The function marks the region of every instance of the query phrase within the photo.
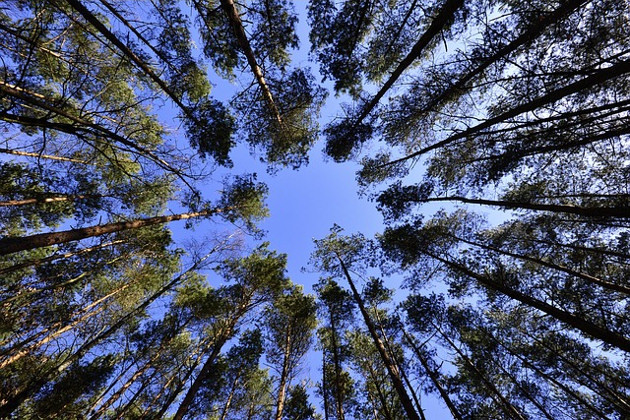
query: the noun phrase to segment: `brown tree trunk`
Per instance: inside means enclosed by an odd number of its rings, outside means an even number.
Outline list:
[[[479,124],[452,135],[443,140],[437,142],[405,156],[386,163],[380,166],[390,166],[425,154],[431,151],[451,144],[458,140],[468,138],[496,124],[504,122],[523,113],[530,112],[538,108],[557,101],[565,97],[583,90],[588,89],[623,75],[630,72],[630,60],[625,60],[604,69],[599,70],[591,75],[575,82],[557,89],[541,96],[529,102],[517,106],[495,117],[492,117]]]
[[[333,361],[335,373],[335,377],[336,403],[336,416],[338,420],[344,420],[345,418],[343,406],[343,398],[341,384],[341,371],[339,349],[339,345],[337,341],[337,329],[333,314],[331,311],[330,315],[331,329],[331,334],[333,350]]]
[[[407,341],[416,355],[430,379],[431,381],[438,391],[442,399],[445,403],[453,416],[455,420],[464,420],[463,416],[461,415],[445,389],[441,384],[436,374],[432,369],[413,339],[407,332],[401,324],[401,329]]]
[[[125,240],[115,240],[107,243],[97,245],[79,250],[60,254],[56,254],[51,256],[35,260],[30,260],[4,268],[0,269],[0,275],[10,273],[25,268],[33,266],[40,266],[43,264],[64,258],[68,258],[81,255],[100,249],[112,246],[126,242]]]
[[[449,337],[438,327],[432,324],[442,337],[459,356],[469,368],[475,372],[475,373],[489,389],[494,396],[498,399],[499,405],[501,405],[508,416],[520,420],[526,420],[523,416],[501,393],[496,387],[475,365]]]
[[[546,373],[534,365],[519,353],[513,350],[507,345],[498,339],[493,335],[485,331],[484,335],[503,348],[510,354],[521,362],[525,368],[530,369],[542,378],[560,389],[573,398],[586,408],[602,419],[608,419],[608,417],[598,409],[588,402],[565,384],[562,383]],[[625,409],[630,411],[630,405]]]
[[[0,207],[21,206],[35,204],[42,204],[62,202],[71,202],[88,199],[95,198],[102,198],[105,196],[99,195],[55,195],[57,196],[46,197],[42,196],[42,197],[31,198],[18,200],[12,200],[0,201]]]
[[[453,19],[455,12],[464,4],[464,0],[446,0],[443,5],[438,14],[433,20],[427,29],[420,38],[414,45],[409,53],[403,59],[389,77],[379,90],[362,110],[357,120],[353,122],[353,126],[358,126],[365,119],[403,73],[415,60],[419,58],[426,47],[440,32],[449,21]]]
[[[107,224],[56,232],[36,234],[23,237],[7,237],[0,239],[0,255],[4,255],[37,248],[70,242],[111,233],[159,224],[163,224],[173,221],[210,216],[222,212],[222,209],[213,209],[199,212],[186,213],[167,216],[160,216],[143,219],[139,219],[131,221],[117,222]]]
[[[367,327],[370,334],[392,381],[392,384],[397,393],[409,420],[419,420],[420,419],[414,408],[413,404],[407,393],[395,363],[390,358],[381,340],[378,335],[375,327],[369,316],[369,315],[346,267],[341,257],[337,253],[337,258],[344,274],[351,288],[354,298],[358,305]]]
[[[467,240],[451,234],[446,235],[467,244],[475,246],[515,258],[531,262],[560,271],[598,285],[606,289],[630,295],[630,288],[620,285],[612,283],[590,275],[575,271],[569,268],[532,257],[518,254],[477,242]]]
[[[84,321],[98,314],[104,310],[104,308],[100,307],[90,312],[88,311],[129,287],[133,283],[126,283],[117,289],[91,303],[80,311],[79,314],[84,313],[81,316],[65,326],[55,331],[39,341],[19,351],[12,356],[0,362],[0,370],[11,364],[19,360],[23,357],[34,351],[43,345],[53,340],[66,332],[71,330]]]
[[[283,364],[280,379],[278,395],[276,407],[276,411],[275,420],[282,420],[282,416],[286,397],[286,391],[289,375],[289,369],[290,359],[292,347],[291,326],[289,325],[287,329],[286,333]]]
[[[0,148],[0,153],[10,154],[18,156],[35,157],[39,159],[43,159],[59,161],[63,161],[82,164],[89,164],[88,162],[78,159],[71,158],[60,156],[50,155],[38,153],[21,151],[4,148]]]
[[[234,380],[232,384],[231,389],[224,407],[221,414],[220,419],[221,420],[226,420],[232,400],[236,390],[239,383],[239,379],[240,375],[237,375]]]
[[[477,199],[458,196],[451,197],[436,197],[424,199],[420,202],[444,202],[455,201],[463,203],[493,206],[509,209],[522,209],[572,214],[592,218],[614,217],[617,218],[630,218],[630,206],[600,207],[585,207],[565,205],[524,202],[519,202],[500,200]]]
[[[112,335],[137,313],[143,310],[166,292],[176,286],[184,277],[188,273],[198,268],[210,255],[216,251],[216,247],[194,264],[185,272],[172,280],[143,302],[128,313],[123,316],[107,328],[103,327],[98,334],[82,344],[77,351],[55,366],[50,367],[26,385],[0,407],[0,418],[7,417],[16,409],[28,398],[35,393],[61,373],[72,364],[80,359],[91,349],[96,345]]]
[[[181,402],[172,420],[182,420],[190,407],[203,382],[214,366],[216,360],[220,353],[223,346],[230,338],[238,322],[245,312],[248,302],[242,303],[225,328],[221,330],[217,339],[213,344],[212,349],[200,371]]]
[[[440,92],[425,105],[421,110],[417,111],[419,115],[426,113],[450,98],[466,87],[468,83],[481,74],[488,68],[495,63],[504,58],[522,46],[534,40],[539,36],[550,26],[558,22],[563,18],[567,16],[584,4],[588,0],[570,0],[565,2],[552,12],[547,14],[541,15],[540,20],[534,25],[526,30],[515,39],[507,44],[491,55],[471,71],[463,75],[456,81]]]
[[[281,115],[274,100],[270,89],[259,66],[244,29],[240,17],[233,0],[221,0],[221,5],[228,19],[239,44],[246,58],[252,72],[260,88],[264,98],[275,121],[281,126],[283,122]]]
[[[484,286],[501,293],[528,306],[539,310],[577,329],[586,334],[620,349],[626,352],[630,352],[630,340],[611,331],[563,310],[557,308],[544,302],[511,288],[506,285],[474,272],[464,266],[432,254],[426,253],[431,257],[460,272],[476,280]]]

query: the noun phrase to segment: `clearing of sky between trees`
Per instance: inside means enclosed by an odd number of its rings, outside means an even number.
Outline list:
[[[451,419],[574,420],[630,418],[630,2],[620,0],[248,0],[6,0],[0,3],[0,419],[414,420]],[[318,180],[322,206],[339,210],[364,202],[379,211],[382,223],[349,231],[331,221],[326,233],[308,231],[319,214],[303,209],[290,192],[275,189],[276,182],[311,168],[351,170],[356,194],[338,203],[326,197],[340,186]],[[282,194],[281,206],[306,216],[290,235],[311,240],[309,250],[273,242],[263,224],[275,218],[268,202]],[[289,260],[303,251],[311,255],[304,273],[289,269]],[[290,229],[279,219],[273,228]]]

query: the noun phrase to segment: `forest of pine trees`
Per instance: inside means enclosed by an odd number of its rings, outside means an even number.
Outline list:
[[[451,419],[574,420],[630,418],[630,2],[623,0],[309,0],[7,0],[0,2],[0,419],[415,420]],[[234,154],[245,147],[272,177],[289,176],[307,165],[357,166],[355,192],[379,211],[384,222],[377,235],[331,226],[328,235],[313,239],[307,270],[320,278],[313,286],[286,269],[291,250],[279,250],[259,224],[269,216],[268,196],[291,192],[271,190],[249,166],[237,164]],[[294,59],[301,47],[309,59]]]

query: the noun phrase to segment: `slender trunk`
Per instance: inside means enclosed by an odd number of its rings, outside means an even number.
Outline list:
[[[78,256],[94,251],[126,242],[126,240],[115,240],[107,243],[97,245],[79,250],[65,253],[57,254],[47,257],[35,260],[28,260],[12,266],[0,269],[0,275],[14,272],[21,269],[33,266],[40,266],[46,263],[60,259]]]
[[[486,336],[505,349],[510,354],[522,362],[524,367],[530,369],[542,378],[562,390],[577,401],[587,409],[591,411],[600,418],[608,420],[608,416],[607,416],[577,393],[571,388],[544,372],[525,358],[518,352],[513,350],[513,349],[502,342],[493,335],[484,331]],[[630,406],[625,409],[630,411]]]
[[[630,255],[620,252],[599,248],[594,248],[588,247],[572,244],[565,243],[561,243],[538,239],[532,238],[524,238],[514,237],[518,240],[528,242],[530,241],[542,244],[549,245],[556,247],[567,248],[577,251],[581,251],[590,253],[594,253],[619,258],[623,260],[630,260]]]
[[[83,141],[87,141],[80,133],[84,133],[99,137],[103,135],[112,140],[128,147],[148,157],[164,169],[169,171],[177,176],[188,185],[188,182],[183,174],[172,166],[165,160],[156,155],[154,152],[120,135],[104,126],[85,120],[74,113],[55,107],[53,98],[46,97],[35,92],[28,91],[18,86],[14,86],[6,83],[0,82],[0,91],[10,96],[63,117],[76,124],[49,121],[51,117],[43,118],[36,118],[23,115],[15,115],[4,113],[0,116],[0,119],[28,126],[33,126],[45,128],[50,128],[80,137]]]
[[[324,412],[324,419],[329,420],[329,416],[328,393],[328,384],[326,376],[326,364],[325,349],[322,349],[322,385],[321,390],[323,398]],[[344,419],[339,419],[342,420]]]
[[[262,70],[257,63],[256,58],[246,34],[236,6],[232,0],[221,0],[221,5],[225,14],[229,21],[241,49],[245,55],[250,68],[261,90],[263,96],[275,121],[281,126],[283,123],[281,115],[272,95],[271,91],[264,77]]]
[[[184,115],[192,121],[196,121],[196,119],[188,107],[184,104],[179,96],[175,94],[165,82],[147,65],[146,61],[139,57],[132,51],[119,39],[91,12],[78,0],[67,0],[68,4],[86,19],[87,22],[91,25],[109,41],[114,45],[128,58],[160,87],[165,94],[169,96],[174,103],[180,108]]]
[[[425,49],[429,44],[444,28],[453,18],[455,13],[464,4],[464,0],[446,0],[443,5],[438,14],[433,20],[427,29],[420,38],[414,45],[409,53],[402,60],[391,74],[387,80],[366,106],[362,109],[361,113],[357,119],[352,125],[356,127],[365,119],[398,79],[406,69],[410,67],[422,54]]]
[[[449,202],[454,201],[469,204],[486,205],[499,207],[509,209],[522,209],[560,213],[565,213],[594,218],[610,217],[621,218],[630,218],[630,206],[600,207],[584,207],[568,205],[548,204],[525,202],[520,202],[501,200],[494,200],[470,198],[459,196],[454,196],[450,197],[434,197],[421,200],[421,202]]]
[[[343,406],[343,401],[344,397],[341,386],[341,364],[339,352],[339,345],[337,341],[337,329],[332,310],[330,313],[331,333],[333,352],[333,361],[335,373],[335,383],[336,399],[335,397],[337,419],[342,420],[345,418]]]
[[[574,370],[579,375],[574,375],[568,372],[563,372],[566,376],[570,378],[581,386],[590,389],[595,393],[602,396],[613,404],[621,408],[623,412],[630,412],[630,401],[626,401],[626,399],[617,394],[614,390],[610,388],[607,382],[603,382],[599,379],[594,377],[580,366],[579,362],[576,362],[566,357],[556,349],[549,346],[548,342],[533,335],[529,332],[519,328],[519,331],[524,334],[532,340],[535,341],[552,352],[567,366]],[[611,378],[606,372],[600,371],[605,377],[607,381],[614,382],[618,378]],[[617,381],[617,384],[623,387],[627,387],[626,383]],[[581,379],[580,375],[587,380]],[[608,393],[609,397],[606,396]]]
[[[116,414],[113,420],[119,420],[123,419],[128,410],[132,407],[148,386],[152,384],[152,380],[157,374],[157,372],[153,372],[147,380],[143,381],[138,389],[134,393],[132,397],[128,399],[125,405],[121,408],[116,408]],[[141,416],[142,419],[146,418],[146,410]]]
[[[284,351],[283,364],[280,379],[276,410],[275,420],[282,420],[282,416],[286,397],[286,390],[289,377],[290,361],[292,346],[292,336],[291,325],[288,325],[286,333]]]
[[[88,414],[94,412],[94,410],[102,404],[104,399],[125,376],[134,366],[134,363],[129,363],[128,366],[124,367],[116,377],[114,380],[110,381],[108,386],[103,390],[99,394],[98,398],[94,399],[89,408],[84,411]]]
[[[409,390],[410,393],[417,410],[422,420],[426,420],[420,401],[406,372],[402,365],[396,356],[394,350],[391,345],[390,341],[383,327],[377,308],[373,308],[373,312],[375,316],[378,326],[383,338],[384,343],[388,351],[396,365],[399,371],[404,382]]]
[[[378,380],[376,373],[371,365],[369,360],[365,360],[365,365],[369,375],[374,385],[380,404],[382,408],[383,414],[386,420],[394,420],[388,406],[387,401],[380,384]]]
[[[49,342],[55,339],[64,333],[71,330],[84,321],[102,312],[105,308],[101,307],[89,312],[91,309],[99,305],[132,285],[132,283],[127,283],[114,291],[98,299],[82,309],[79,313],[84,313],[84,314],[70,323],[50,334],[36,343],[33,344],[19,351],[15,354],[4,361],[0,362],[0,370],[11,364],[19,360],[23,357]]]
[[[630,288],[609,282],[590,275],[575,271],[567,267],[552,263],[536,258],[525,255],[518,254],[477,242],[467,240],[451,234],[446,235],[467,244],[475,246],[505,255],[526,261],[532,262],[543,266],[567,273],[568,274],[598,285],[606,289],[630,295]]]
[[[188,272],[192,271],[199,267],[210,255],[216,251],[216,247],[194,264],[185,272],[178,276],[147,299],[107,328],[104,327],[96,336],[83,343],[76,352],[69,356],[57,365],[47,369],[16,393],[12,398],[7,400],[0,408],[0,418],[4,416],[7,417],[25,401],[25,400],[38,391],[76,361],[80,360],[85,354],[95,346],[112,335],[134,316],[147,307],[166,292],[170,290],[178,284]]]
[[[459,356],[468,368],[475,372],[475,375],[484,383],[491,393],[493,395],[497,398],[500,405],[508,416],[520,420],[526,420],[523,416],[501,393],[496,387],[475,365],[451,339],[438,327],[432,324],[442,337]]]
[[[537,309],[578,330],[586,334],[620,349],[626,352],[630,352],[630,340],[618,334],[584,319],[565,311],[511,288],[506,285],[474,272],[470,270],[466,267],[433,254],[427,253],[427,255],[443,263],[449,267],[476,280],[485,287],[499,292],[530,307]]]
[[[407,341],[416,355],[430,379],[431,381],[438,391],[442,399],[445,403],[455,420],[464,420],[463,416],[462,416],[447,392],[440,382],[436,373],[429,365],[428,361],[422,353],[411,336],[407,332],[401,324],[401,329]]]
[[[555,420],[554,418],[548,411],[537,399],[533,397],[530,393],[521,383],[516,377],[505,368],[501,362],[495,364],[503,374],[507,376],[510,380],[521,392],[542,414],[547,420]]]
[[[0,207],[5,207],[14,206],[12,207],[21,206],[35,204],[42,204],[64,202],[72,202],[89,199],[96,198],[102,198],[105,196],[99,195],[58,195],[50,197],[40,197],[17,200],[0,201]]]
[[[0,239],[0,255],[5,255],[22,251],[75,241],[121,231],[133,229],[159,224],[164,224],[172,221],[211,216],[223,211],[223,209],[213,209],[197,212],[193,212],[167,216],[160,216],[130,221],[116,222],[103,225],[99,225],[56,232],[36,234],[23,237],[9,237]]]
[[[201,345],[197,347],[197,351],[189,355],[184,364],[181,364],[177,370],[166,382],[161,389],[159,393],[156,394],[151,402],[141,415],[141,418],[152,418],[147,416],[148,412],[153,408],[164,393],[178,377],[179,371],[184,370],[186,364],[187,364],[196,356],[197,356],[187,371],[183,378],[176,387],[163,404],[159,412],[151,417],[157,419],[162,419],[166,412],[181,392],[187,382],[201,362],[208,345],[213,340],[207,340]]]
[[[221,414],[220,419],[221,420],[226,420],[232,400],[235,392],[239,383],[240,375],[240,371],[239,373],[235,378],[232,384],[231,389],[224,407]]]
[[[153,366],[153,363],[161,357],[167,345],[172,340],[168,339],[160,343],[160,346],[150,359],[127,380],[125,384],[118,389],[109,397],[107,401],[100,406],[97,411],[89,417],[89,420],[97,420],[101,418],[104,411],[108,408],[124,394],[128,388],[130,388],[136,380],[142,376],[147,370]],[[184,328],[185,324],[180,328]]]
[[[412,420],[420,420],[420,419],[414,408],[413,404],[407,393],[396,366],[389,356],[381,340],[378,335],[375,327],[369,316],[369,315],[347,269],[341,257],[337,254],[337,258],[341,266],[343,272],[351,288],[354,298],[358,305],[367,327],[370,334],[392,381],[392,384],[398,395],[408,418]]]
[[[630,72],[630,61],[625,60],[606,68],[599,70],[595,73],[587,77],[555,90],[541,96],[531,101],[515,107],[495,117],[492,117],[479,124],[457,133],[450,136],[445,139],[405,156],[386,163],[380,166],[390,166],[425,154],[431,151],[448,145],[460,139],[469,138],[483,130],[496,124],[504,122],[523,113],[534,111],[538,108],[555,102],[567,96],[598,85],[623,75]]]
[[[0,148],[0,153],[16,155],[16,156],[35,157],[39,159],[45,159],[50,160],[70,162],[74,163],[85,164],[87,165],[91,163],[78,159],[70,158],[61,156],[49,155],[40,153],[28,152],[21,151],[4,148]]]
[[[539,36],[550,26],[555,24],[576,10],[586,2],[586,0],[570,0],[565,2],[553,12],[540,16],[540,19],[532,26],[519,35],[517,38],[505,45],[493,54],[488,57],[470,72],[466,73],[460,77],[453,83],[433,97],[429,102],[416,112],[417,115],[421,115],[431,110],[463,90],[469,82],[479,76],[488,68],[492,65],[515,51],[522,46],[534,40]]]
[[[185,415],[206,378],[214,367],[216,359],[219,355],[223,346],[230,338],[239,320],[244,314],[244,308],[247,307],[248,302],[242,304],[227,325],[225,329],[222,329],[217,340],[214,343],[212,349],[200,371],[181,402],[172,420],[182,420]]]
[[[84,272],[73,278],[63,282],[46,286],[36,289],[29,287],[29,285],[22,285],[23,288],[31,289],[24,292],[19,292],[8,298],[1,301],[0,304],[5,305],[14,301],[23,299],[30,296],[37,295],[45,291],[58,289],[60,288],[69,286],[78,282],[82,279],[102,268],[105,266],[109,265],[126,258],[126,255],[122,255],[116,258],[103,262],[92,270]],[[35,298],[31,303],[38,301]],[[59,277],[55,275],[52,279]]]

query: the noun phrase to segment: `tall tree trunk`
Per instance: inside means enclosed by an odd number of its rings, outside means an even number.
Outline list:
[[[448,335],[437,326],[435,324],[431,323],[435,329],[455,352],[456,352],[468,368],[475,372],[475,375],[484,383],[491,393],[493,395],[497,398],[499,404],[510,418],[514,418],[520,420],[525,420],[525,417],[508,401],[496,387],[475,365],[463,352],[448,336]]]
[[[63,202],[72,202],[94,198],[102,198],[105,196],[99,195],[53,195],[48,197],[44,196],[32,198],[23,199],[19,200],[12,200],[0,201],[0,207],[13,207],[29,205],[36,204],[43,204]]]
[[[518,291],[513,289],[506,285],[474,272],[462,265],[445,259],[434,254],[424,252],[429,256],[443,263],[449,267],[478,281],[481,285],[501,293],[530,307],[537,309],[574,328],[588,335],[620,349],[626,352],[630,352],[630,340],[618,334],[584,319]]]
[[[563,213],[572,214],[592,218],[614,217],[612,218],[630,218],[630,206],[598,207],[599,206],[588,207],[584,207],[568,205],[548,204],[525,202],[519,202],[503,200],[495,200],[470,198],[459,196],[453,196],[451,197],[434,197],[421,200],[421,202],[447,202],[454,201],[463,203],[493,206],[509,209],[523,209],[541,211],[546,211],[556,213]]]
[[[398,79],[406,69],[410,67],[415,60],[419,58],[427,46],[443,29],[454,16],[455,12],[464,4],[464,0],[446,0],[442,7],[429,26],[412,48],[410,52],[404,57],[379,90],[372,98],[368,104],[362,108],[361,113],[357,119],[352,124],[356,127],[365,119]]]
[[[78,256],[97,250],[126,242],[126,240],[116,240],[101,244],[75,251],[52,255],[44,258],[33,260],[28,260],[18,264],[0,269],[0,275],[15,272],[15,271],[33,266],[40,266],[46,263],[60,259]]]
[[[426,420],[420,401],[406,372],[396,355],[388,337],[385,331],[380,317],[377,308],[373,308],[373,312],[376,319],[377,324],[381,333],[386,348],[397,367],[400,374],[410,393],[417,410],[422,420]]]
[[[394,419],[391,413],[388,405],[387,400],[383,392],[381,385],[378,380],[378,376],[371,365],[369,360],[366,360],[366,366],[367,370],[374,385],[378,399],[382,408],[383,414],[386,420],[394,420]],[[369,396],[369,390],[368,393]]]
[[[487,57],[476,67],[470,71],[462,75],[454,82],[430,99],[428,103],[415,113],[421,115],[431,110],[455,95],[466,87],[468,83],[480,75],[493,64],[506,57],[524,45],[533,41],[545,31],[549,26],[553,25],[576,10],[588,0],[568,0],[563,3],[553,12],[541,15],[539,20],[533,25],[528,28],[515,39],[502,47],[491,55]]]
[[[95,346],[112,335],[134,316],[147,307],[166,292],[170,290],[178,284],[184,277],[188,273],[198,268],[216,249],[216,247],[182,274],[176,277],[166,285],[161,288],[142,303],[116,321],[107,327],[105,327],[94,337],[83,343],[76,352],[69,356],[59,363],[40,373],[40,375],[27,384],[12,397],[0,406],[0,418],[7,417],[27,399],[64,371],[71,365],[82,358],[85,354]]]
[[[559,388],[567,394],[575,399],[587,409],[591,411],[602,419],[606,419],[609,418],[591,404],[586,402],[585,400],[572,389],[544,372],[534,365],[521,354],[513,350],[512,348],[501,341],[492,334],[484,329],[479,329],[484,332],[484,336],[490,339],[495,343],[506,350],[511,355],[520,361],[526,369],[532,370],[537,375]],[[513,383],[517,383],[517,379],[513,379]],[[548,414],[545,414],[547,418],[551,418]],[[630,410],[630,405],[625,409]]]
[[[184,174],[152,151],[113,131],[102,125],[91,122],[82,118],[74,113],[56,107],[54,98],[47,97],[36,92],[29,91],[21,87],[8,84],[0,81],[0,90],[9,96],[16,98],[31,105],[48,111],[74,123],[56,122],[51,121],[52,115],[45,118],[36,118],[23,115],[15,115],[7,113],[0,114],[0,119],[10,122],[28,126],[32,126],[51,129],[81,137],[82,133],[88,134],[98,137],[104,136],[129,148],[152,160],[162,168],[174,174],[186,184],[190,186]]]
[[[192,121],[196,121],[196,119],[187,106],[183,103],[181,98],[173,92],[170,88],[148,65],[146,61],[137,56],[133,51],[119,39],[88,9],[78,0],[66,0],[69,5],[85,18],[88,23],[89,23],[110,42],[114,45],[122,52],[124,56],[128,58],[157,84],[164,93],[169,96],[172,101],[178,106],[184,115]]]
[[[292,348],[292,336],[291,325],[289,324],[287,328],[283,356],[283,364],[279,384],[278,396],[276,406],[275,420],[282,420],[282,416],[286,397],[286,389],[288,384],[291,352]]]
[[[322,383],[321,390],[323,399],[324,413],[324,420],[329,420],[329,415],[328,392],[328,384],[326,376],[326,364],[325,349],[322,349]],[[342,420],[344,419],[339,419]]]
[[[630,288],[617,284],[612,283],[593,276],[576,271],[564,266],[552,263],[533,257],[514,253],[481,243],[472,241],[456,236],[457,235],[445,234],[448,236],[467,244],[471,245],[512,257],[540,265],[563,272],[582,279],[602,287],[606,289],[630,295]]]
[[[343,397],[344,397],[341,386],[341,364],[339,350],[339,344],[337,338],[337,328],[333,313],[330,311],[331,335],[333,349],[333,362],[335,373],[335,387],[336,395],[335,399],[336,407],[336,418],[339,420],[344,420],[345,418],[343,404]]]
[[[630,72],[630,60],[625,60],[606,68],[600,70],[587,77],[559,88],[523,104],[517,106],[497,116],[489,118],[481,123],[452,135],[443,140],[437,142],[405,156],[380,165],[386,167],[411,159],[419,157],[433,150],[449,145],[460,139],[470,138],[485,129],[489,128],[494,125],[504,122],[523,113],[534,111],[540,107],[553,103],[565,97],[593,87],[623,75]]]
[[[111,233],[159,224],[167,223],[172,221],[211,216],[224,211],[218,208],[209,210],[166,216],[161,216],[122,222],[116,222],[107,224],[56,232],[36,234],[23,237],[7,237],[0,239],[0,255],[4,255],[37,248],[70,242]]]
[[[54,155],[50,155],[39,153],[19,151],[6,148],[0,148],[0,153],[16,155],[16,156],[35,157],[39,159],[44,159],[58,161],[62,161],[88,165],[89,163],[83,160]]]
[[[420,420],[420,419],[414,408],[413,404],[407,393],[395,363],[390,358],[381,340],[378,335],[375,327],[369,316],[362,299],[356,288],[347,268],[339,254],[336,254],[338,260],[345,276],[351,288],[355,300],[363,317],[369,332],[388,372],[393,385],[399,397],[407,416],[411,420]]]
[[[566,373],[567,376],[571,376],[573,380],[581,386],[589,389],[611,402],[612,404],[622,408],[622,413],[626,410],[630,413],[630,402],[609,387],[609,383],[595,377],[590,373],[586,371],[575,361],[568,358],[556,349],[551,347],[546,340],[542,340],[538,337],[523,329],[519,328],[519,331],[531,339],[555,354],[557,358],[573,370],[579,374],[574,376],[569,372]],[[615,382],[622,387],[627,387],[627,384],[622,382],[617,378],[612,377],[602,370],[599,372],[604,375],[607,381]],[[582,379],[580,375],[587,380]]]
[[[240,372],[236,376],[232,384],[228,397],[221,414],[220,419],[221,420],[226,420],[235,392],[239,383],[240,376]]]
[[[463,416],[462,416],[447,392],[440,382],[436,372],[432,370],[427,360],[422,353],[411,336],[407,332],[401,324],[401,331],[403,332],[404,336],[429,377],[431,381],[438,391],[442,399],[445,403],[455,420],[464,420]]]
[[[221,0],[221,5],[225,14],[228,19],[239,44],[246,58],[250,68],[260,88],[264,98],[274,119],[279,126],[282,126],[283,122],[280,112],[274,100],[270,89],[264,77],[262,70],[258,64],[254,53],[252,49],[244,29],[236,6],[232,0]]]
[[[38,348],[60,336],[64,333],[69,331],[88,319],[102,312],[104,308],[100,307],[90,312],[91,309],[99,305],[132,285],[134,283],[126,283],[117,289],[91,303],[80,311],[77,315],[81,315],[76,319],[63,327],[55,331],[39,341],[19,351],[12,356],[0,362],[0,370],[13,363],[14,363],[30,353],[34,352]]]
[[[223,346],[230,338],[238,322],[245,313],[245,309],[250,302],[242,303],[225,328],[221,330],[217,339],[213,344],[212,349],[200,371],[181,402],[172,420],[182,420],[189,408],[204,381],[215,365],[216,360],[220,353]]]

